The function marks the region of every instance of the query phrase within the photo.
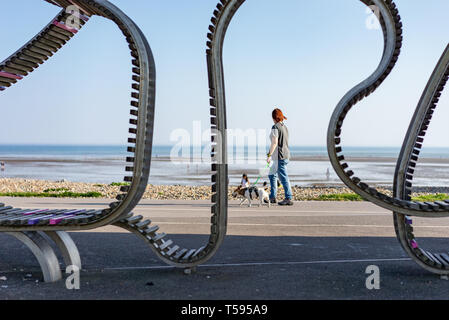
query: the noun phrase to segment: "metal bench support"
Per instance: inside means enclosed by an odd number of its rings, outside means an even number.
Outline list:
[[[53,249],[47,239],[37,232],[9,232],[5,233],[12,236],[19,240],[29,248],[39,262],[43,274],[43,278],[45,282],[55,282],[61,280],[62,276],[58,260],[56,255]]]
[[[49,283],[58,281],[62,279],[61,268],[57,256],[52,247],[52,241],[57,246],[62,256],[66,266],[73,265],[81,269],[81,260],[79,252],[76,245],[68,233],[60,231],[48,231],[46,232],[8,232],[7,234],[12,236],[19,240],[29,248],[39,262],[42,271],[44,283],[45,282]]]
[[[68,266],[72,265],[78,267],[80,271],[82,267],[81,258],[77,247],[73,240],[68,233],[60,231],[48,231],[44,233],[57,245],[64,260],[65,265]]]

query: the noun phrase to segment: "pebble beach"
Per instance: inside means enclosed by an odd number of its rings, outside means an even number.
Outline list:
[[[40,193],[51,192],[56,193],[66,191],[77,193],[82,193],[95,192],[100,193],[102,198],[114,199],[120,192],[120,186],[104,184],[86,183],[63,181],[53,181],[22,179],[2,178],[0,181],[0,192],[3,196],[7,193]],[[148,185],[144,194],[143,199],[159,200],[207,200],[211,198],[211,186],[192,186],[170,185]],[[295,201],[317,200],[320,195],[332,195],[353,193],[348,187],[334,186],[321,186],[305,187],[293,186],[293,197]],[[437,193],[449,193],[449,188],[443,187],[441,188],[418,188],[414,194],[415,196],[422,195],[427,195]],[[389,188],[378,188],[378,190],[389,195],[393,194]],[[232,192],[237,186],[230,186],[228,192],[228,198],[232,200]],[[277,198],[282,200],[283,192],[281,188]]]

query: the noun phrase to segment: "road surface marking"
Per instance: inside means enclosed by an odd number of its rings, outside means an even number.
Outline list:
[[[278,210],[274,211],[269,209],[265,207],[260,208],[256,207],[244,209],[236,209],[229,206],[229,211],[236,212],[242,212],[253,213],[259,211],[253,209],[258,209],[265,213],[274,213],[279,214],[280,212],[287,213],[321,213],[350,214],[352,213],[361,215],[362,214],[392,215],[392,213],[388,211],[331,211],[327,210],[323,211],[303,210],[302,211],[290,210]],[[159,211],[191,211],[195,212],[202,211],[209,212],[211,207],[187,208],[165,208],[151,207],[152,211],[156,212]],[[141,206],[137,206],[136,209],[148,209]]]
[[[350,225],[328,224],[272,224],[244,223],[228,223],[227,226],[257,226],[280,227],[345,227],[352,228],[356,227],[371,228],[394,228],[394,225]],[[168,222],[154,221],[154,224],[163,225],[205,225],[210,226],[210,223],[190,222]],[[416,226],[414,227],[425,228],[449,228],[449,226]]]
[[[342,260],[335,260],[313,261],[286,262],[260,262],[238,263],[211,264],[206,264],[197,266],[198,268],[213,267],[228,267],[251,266],[284,265],[297,265],[320,264],[327,264],[350,263],[371,263],[378,262],[409,261],[412,259],[408,258],[394,258],[392,259],[364,259]],[[104,268],[104,270],[138,270],[161,269],[172,269],[177,268],[172,266],[149,266],[147,267],[118,267]]]

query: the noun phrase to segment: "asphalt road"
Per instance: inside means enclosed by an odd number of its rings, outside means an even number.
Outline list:
[[[239,207],[234,203],[230,204],[228,236],[216,256],[191,275],[184,275],[183,271],[165,266],[139,238],[116,227],[107,227],[92,231],[71,233],[79,248],[83,262],[80,290],[66,290],[65,281],[52,284],[43,284],[37,261],[18,240],[0,233],[0,277],[7,277],[6,281],[0,280],[0,299],[237,299],[447,299],[449,295],[449,282],[420,268],[405,255],[395,237],[391,213],[368,203],[332,202],[298,202],[292,207],[253,208]],[[143,201],[134,212],[150,218],[177,243],[187,247],[199,247],[207,241],[209,214],[209,203],[202,201]],[[415,230],[424,245],[437,251],[447,251],[449,231],[449,219],[414,219]],[[0,199],[0,201],[22,207],[100,208],[107,204],[105,200],[29,199]],[[380,290],[366,289],[366,267],[376,265],[380,270]]]

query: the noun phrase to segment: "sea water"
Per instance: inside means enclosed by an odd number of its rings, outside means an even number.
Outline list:
[[[65,146],[43,145],[0,145],[0,162],[4,162],[4,170],[0,171],[0,177],[48,180],[58,181],[63,179],[76,182],[107,183],[122,181],[125,174],[126,159],[128,155],[126,146]],[[206,153],[204,148],[191,148],[187,155],[177,154],[179,158],[171,159],[172,146],[154,146],[152,152],[153,157],[149,184],[210,185],[210,164],[207,158],[201,161],[201,153]],[[326,147],[308,147],[292,146],[291,150],[292,158],[287,168],[292,184],[304,186],[332,184],[341,184],[328,159]],[[357,157],[357,161],[348,161],[352,169],[362,180],[380,185],[391,185],[400,148],[388,147],[344,147],[344,153],[349,159]],[[449,148],[424,148],[420,158],[432,159],[418,163],[414,185],[422,186],[449,186]],[[227,153],[233,157],[229,161],[229,178],[231,184],[238,184],[242,174],[247,173],[253,182],[261,175],[260,182],[267,181],[264,170],[264,155],[267,150],[259,150],[258,154],[251,148],[235,148]],[[326,174],[328,168],[330,173],[329,180]]]

